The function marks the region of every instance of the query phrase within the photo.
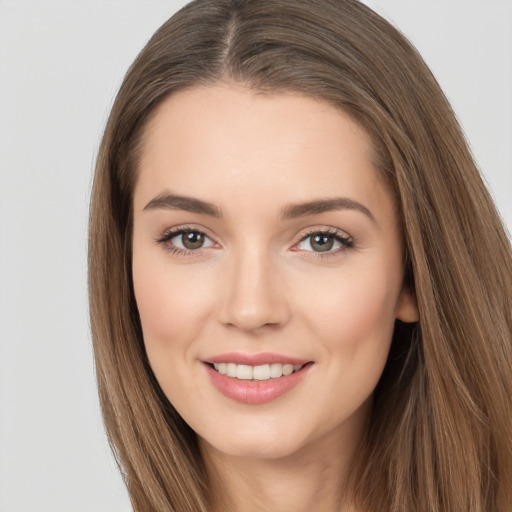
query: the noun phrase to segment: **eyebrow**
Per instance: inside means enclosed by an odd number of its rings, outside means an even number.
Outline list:
[[[186,196],[164,193],[159,195],[153,199],[144,207],[143,211],[161,209],[180,210],[207,215],[217,218],[223,217],[219,208],[213,204],[202,200]]]
[[[339,210],[355,210],[360,212],[367,216],[370,220],[377,224],[375,217],[367,207],[360,203],[351,199],[342,197],[336,197],[334,198],[321,199],[308,202],[288,205],[282,211],[281,215],[283,220],[287,220]],[[148,203],[143,209],[145,211],[159,209],[181,210],[199,214],[207,215],[216,218],[222,218],[222,212],[217,206],[212,203],[192,197],[173,194],[171,193],[164,193],[157,196]]]
[[[282,213],[282,218],[285,220],[332,211],[343,210],[355,210],[360,212],[367,216],[372,221],[377,224],[377,221],[372,213],[367,207],[360,203],[351,199],[342,197],[338,197],[323,199],[297,204],[293,204],[285,207]]]

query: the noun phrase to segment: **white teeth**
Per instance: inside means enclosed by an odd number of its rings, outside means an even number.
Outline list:
[[[237,365],[234,363],[227,363],[226,365],[227,371],[226,369],[226,374],[227,376],[236,378],[237,376]]]
[[[283,365],[278,363],[275,363],[270,365],[270,374],[271,378],[278,378],[282,376],[283,372]]]
[[[251,380],[253,376],[253,369],[251,366],[243,365],[237,365],[237,371],[236,376],[238,379],[245,380]]]
[[[264,365],[256,366],[253,369],[253,379],[258,380],[266,380],[270,379],[271,375],[270,371],[270,367],[269,363]]]
[[[283,375],[288,376],[286,375],[290,375],[293,371],[293,365],[289,364],[285,364],[287,365],[283,365]]]
[[[238,365],[234,363],[214,363],[213,366],[219,373],[242,380],[255,380],[264,381],[273,378],[279,378],[283,376],[287,376],[301,369],[303,365],[282,364],[278,363],[260,365],[256,366],[242,365]]]

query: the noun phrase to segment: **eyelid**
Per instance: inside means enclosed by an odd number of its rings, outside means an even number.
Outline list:
[[[200,233],[205,235],[209,238],[213,239],[214,237],[210,234],[209,230],[202,226],[194,224],[184,224],[170,227],[165,229],[162,233],[157,239],[158,241],[171,238],[171,235],[175,236],[180,233],[188,231],[192,231]]]
[[[330,256],[335,256],[353,247],[354,243],[353,237],[346,232],[338,228],[322,225],[324,226],[311,226],[300,232],[296,237],[290,250],[307,254],[307,257],[314,258],[326,258]],[[212,247],[218,248],[222,245],[216,240],[216,236],[212,235],[208,229],[202,226],[194,224],[187,224],[174,226],[163,231],[162,235],[156,238],[155,242],[163,246],[168,251],[180,255],[190,255],[199,256],[204,250]],[[324,234],[332,236],[340,242],[342,246],[336,249],[323,252],[311,251],[296,248],[299,244],[314,234]],[[199,233],[203,235],[211,241],[212,245],[195,249],[189,249],[178,247],[168,242],[173,238],[187,231],[191,231]]]
[[[294,244],[295,245],[309,236],[313,235],[318,233],[331,235],[340,238],[344,240],[349,240],[353,242],[353,237],[346,232],[338,228],[333,227],[323,225],[325,226],[312,226],[307,228],[299,233],[296,237]]]
[[[312,226],[298,234],[296,239],[291,248],[292,251],[298,252],[302,252],[310,258],[325,258],[335,256],[353,247],[354,243],[353,237],[341,229],[330,226]],[[331,251],[320,252],[298,249],[297,246],[306,239],[315,234],[324,234],[334,236],[342,245],[342,247]]]
[[[220,245],[217,241],[215,237],[210,234],[209,230],[202,226],[191,224],[182,225],[174,226],[165,230],[160,236],[155,239],[155,242],[161,245],[169,252],[180,255],[193,255],[197,256],[201,254],[203,250]],[[203,235],[211,241],[212,245],[195,249],[189,249],[178,247],[168,243],[175,237],[188,231],[196,232]]]

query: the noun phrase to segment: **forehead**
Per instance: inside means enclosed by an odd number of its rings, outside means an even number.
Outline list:
[[[216,86],[191,88],[171,95],[157,109],[148,124],[143,135],[138,181],[136,187],[136,201],[147,201],[165,189],[218,201],[240,200],[242,192],[251,192],[251,198],[284,195],[288,201],[301,201],[310,199],[312,195],[326,197],[342,194],[358,196],[358,200],[375,202],[375,195],[383,193],[384,181],[372,163],[373,149],[367,133],[347,115],[326,102],[293,93],[264,94],[232,84],[220,84]]]

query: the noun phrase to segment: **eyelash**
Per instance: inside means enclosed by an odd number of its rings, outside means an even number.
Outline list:
[[[213,242],[213,239],[204,232],[204,231],[193,226],[184,226],[177,228],[173,228],[165,232],[156,242],[162,245],[167,252],[180,256],[195,256],[200,254],[202,247],[195,250],[179,248],[169,242],[176,237],[184,234],[190,232],[196,233],[202,235]]]
[[[340,243],[341,247],[334,250],[330,250],[325,252],[311,251],[306,251],[309,258],[322,259],[326,259],[331,257],[335,257],[344,252],[354,247],[354,242],[352,238],[343,232],[334,228],[313,228],[301,236],[300,240],[294,244],[294,247],[305,241],[314,235],[326,235],[332,237],[336,241]],[[297,248],[296,251],[300,251]]]
[[[354,243],[353,239],[337,229],[331,228],[319,228],[312,229],[302,235],[298,242],[295,243],[293,247],[295,247],[314,235],[326,235],[334,238],[334,240],[340,243],[341,247],[334,250],[325,251],[324,253],[316,251],[303,251],[309,253],[307,257],[318,259],[323,259],[336,256],[343,252],[354,247]],[[215,244],[214,240],[201,229],[191,226],[183,226],[185,227],[174,228],[167,231],[159,238],[155,241],[159,244],[163,246],[164,250],[172,254],[179,256],[196,256],[201,254],[203,247],[194,250],[190,249],[184,249],[171,244],[170,241],[174,238],[189,232],[200,234]],[[295,249],[298,253],[301,249]]]

